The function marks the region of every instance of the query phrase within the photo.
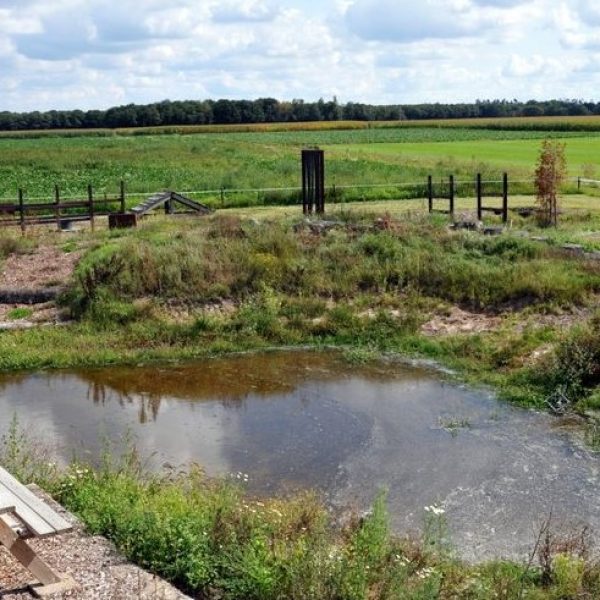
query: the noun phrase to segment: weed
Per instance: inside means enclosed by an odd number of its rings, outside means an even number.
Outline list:
[[[343,353],[343,358],[350,364],[357,365],[361,365],[376,361],[381,358],[381,354],[374,347],[357,347],[353,348],[345,349]]]
[[[10,320],[17,320],[26,319],[32,316],[34,311],[30,308],[22,307],[18,307],[8,311],[6,316]]]
[[[554,352],[532,375],[532,379],[543,387],[547,392],[547,400],[551,408],[557,412],[563,412],[572,408],[579,403],[579,408],[584,409],[589,396],[588,404],[594,404],[595,394],[600,383],[600,317],[596,316],[584,327],[579,327],[565,336],[557,346]]]
[[[455,438],[458,434],[459,430],[464,429],[470,429],[472,425],[470,421],[466,418],[462,418],[452,417],[444,418],[440,417],[440,426],[447,431]]]

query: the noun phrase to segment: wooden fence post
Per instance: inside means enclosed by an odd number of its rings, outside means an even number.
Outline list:
[[[325,211],[325,156],[323,150],[315,149],[303,149],[301,153],[302,171],[302,183],[303,213],[306,215],[315,212],[322,215]]]
[[[432,177],[430,174],[428,177],[428,201],[429,213],[432,213],[433,209],[433,184]]]
[[[95,216],[94,206],[93,189],[91,184],[89,184],[87,189],[88,193],[89,213],[90,222],[92,233],[95,228],[95,224],[94,220]]]
[[[55,209],[54,209],[57,228],[60,232],[61,227],[60,210],[60,193],[59,186],[55,184]]]
[[[120,180],[120,210],[121,214],[125,214],[125,184],[124,180]]]
[[[25,234],[25,222],[24,199],[24,195],[23,190],[19,187],[18,194],[19,202],[20,224],[22,234]]]
[[[454,179],[454,175],[450,175],[449,178],[449,204],[450,204],[449,208],[449,212],[452,217],[454,217],[455,207],[455,200]]]
[[[508,220],[508,173],[505,172],[503,175],[503,200],[502,215],[503,223],[507,224]]]
[[[476,184],[477,206],[477,217],[478,221],[482,221],[482,178],[481,173],[478,173],[476,177]]]

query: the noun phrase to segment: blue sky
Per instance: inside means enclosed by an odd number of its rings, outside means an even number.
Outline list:
[[[600,101],[600,0],[283,0],[118,0],[0,0],[0,110],[45,110],[53,108],[103,108],[120,103],[196,98],[251,98],[270,96],[285,100],[329,98],[377,103],[457,102],[488,98],[582,98]]]

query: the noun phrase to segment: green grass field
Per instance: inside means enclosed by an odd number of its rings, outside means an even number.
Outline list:
[[[453,172],[459,180],[472,181],[475,173],[480,172],[488,179],[497,179],[504,169],[514,178],[529,178],[533,170],[541,139],[550,136],[565,140],[570,174],[595,178],[600,171],[600,134],[596,132],[549,131],[465,127],[429,126],[411,127],[407,125],[350,129],[275,130],[271,127],[259,130],[206,133],[159,135],[115,135],[104,137],[50,137],[15,139],[0,138],[0,201],[15,200],[18,188],[24,188],[28,198],[52,198],[55,183],[65,198],[85,195],[88,182],[93,185],[97,195],[117,193],[120,179],[125,180],[132,204],[141,196],[163,189],[175,189],[182,192],[202,192],[190,195],[215,206],[221,206],[221,189],[292,188],[300,185],[300,148],[318,146],[326,148],[327,184],[336,188],[417,182],[424,185],[428,173],[439,179]],[[225,193],[225,206],[290,204],[298,201],[297,191]],[[404,198],[423,195],[423,188],[407,190],[391,185],[387,188],[352,188],[340,192],[338,199],[347,201]],[[512,193],[523,193],[525,189],[515,188]]]
[[[411,162],[420,161],[431,164],[441,161],[455,161],[457,165],[471,164],[476,165],[481,163],[519,174],[530,174],[534,167],[539,149],[538,139],[484,139],[465,141],[460,140],[452,141],[364,144],[350,144],[344,147],[343,151],[349,157],[360,155],[370,156],[372,160],[388,160],[392,157],[399,162],[407,160]],[[580,176],[584,171],[588,174],[597,173],[600,168],[600,140],[595,137],[571,137],[565,139],[567,162],[570,176]],[[330,146],[326,148],[339,154],[339,147]]]

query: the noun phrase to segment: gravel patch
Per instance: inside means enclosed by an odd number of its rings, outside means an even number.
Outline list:
[[[168,583],[130,563],[118,552],[112,543],[102,537],[88,535],[76,517],[66,511],[34,485],[31,489],[74,525],[74,530],[69,533],[42,540],[32,540],[28,542],[50,566],[58,572],[72,576],[80,588],[51,597],[57,599],[105,600],[128,599],[151,600],[183,600],[190,599]],[[32,580],[31,575],[17,563],[4,548],[0,545],[0,599],[5,600],[31,600],[36,597],[26,587]]]

